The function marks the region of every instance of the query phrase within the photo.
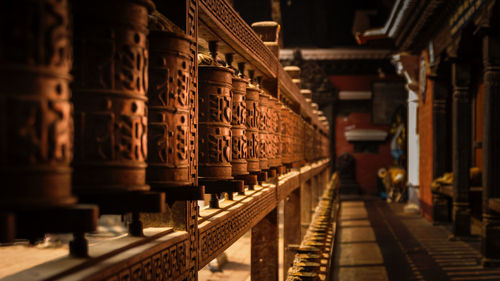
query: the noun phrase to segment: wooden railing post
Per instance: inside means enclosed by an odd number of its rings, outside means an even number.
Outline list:
[[[301,215],[300,214],[301,222],[301,239],[303,238],[308,228],[311,221],[312,215],[311,211],[312,209],[312,193],[311,180],[309,180],[302,184],[301,183],[300,191],[301,207],[300,211]]]
[[[279,247],[278,208],[276,207],[269,213],[256,225],[252,228],[251,237],[251,281],[274,281],[278,280],[278,272],[279,268],[278,255]]]
[[[284,251],[284,255],[283,270],[285,279],[289,268],[293,263],[294,257],[296,253],[296,249],[289,246],[293,244],[296,245],[300,244],[301,238],[301,194],[300,189],[297,189],[291,193],[285,198],[284,203],[284,227],[283,225],[284,233],[284,245],[283,249]]]
[[[470,82],[471,78],[470,65],[460,62],[454,62],[452,68],[453,95],[452,130],[453,141],[452,146],[453,188],[453,234],[456,236],[470,236],[470,215],[469,192],[469,186],[470,180],[469,176],[471,151],[471,123]]]
[[[500,141],[500,48],[500,37],[489,34],[482,39],[483,41],[484,84],[483,125],[483,142],[482,146],[483,152],[483,213],[482,242],[483,264],[486,266],[498,266],[500,263],[500,214],[491,210],[489,200],[495,198],[500,198],[500,179],[498,174],[500,171],[500,149],[497,148]]]

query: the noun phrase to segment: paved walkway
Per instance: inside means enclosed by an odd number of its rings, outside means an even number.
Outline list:
[[[500,280],[500,268],[484,269],[481,265],[481,256],[479,252],[479,241],[452,241],[448,239],[450,233],[447,226],[434,226],[419,215],[403,213],[402,204],[388,204],[378,199],[360,199],[351,201],[344,201],[341,206],[340,225],[334,272],[335,280],[342,281],[384,281],[425,280],[429,281],[456,280]]]

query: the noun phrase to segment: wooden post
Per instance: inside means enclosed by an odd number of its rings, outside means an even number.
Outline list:
[[[284,258],[283,269],[285,280],[287,275],[288,269],[292,266],[296,250],[288,247],[288,245],[295,244],[300,244],[301,240],[301,224],[300,226],[301,218],[301,200],[300,195],[301,197],[300,189],[298,188],[291,193],[285,198],[284,203],[284,250]]]
[[[498,266],[500,263],[500,215],[489,208],[489,199],[496,198],[500,198],[500,149],[498,148],[500,143],[500,37],[490,35],[486,35],[483,40],[484,85],[483,124],[483,201],[483,213],[482,242],[483,264],[486,266]]]
[[[470,236],[470,217],[469,194],[469,183],[470,179],[469,172],[470,168],[471,146],[471,115],[470,90],[470,65],[460,62],[455,62],[452,67],[453,96],[452,131],[453,141],[452,148],[453,184],[453,234],[456,236]]]
[[[300,211],[301,215],[300,214],[301,222],[301,239],[303,238],[307,230],[312,218],[312,214],[311,212],[312,206],[311,202],[312,198],[311,179],[305,182],[305,183],[301,185],[300,190],[301,207]]]
[[[447,118],[446,97],[448,93],[447,87],[446,87],[444,82],[439,79],[441,77],[433,77],[433,110],[432,108],[433,120],[433,179],[443,176],[444,173],[449,172],[446,167],[446,162],[449,157],[447,148],[447,139],[448,141],[447,132]],[[438,193],[432,193],[433,219],[434,223],[450,222],[449,203],[449,199],[446,197]]]
[[[278,257],[279,239],[278,216],[278,208],[275,208],[256,225],[252,228],[251,239],[251,281],[274,281],[278,280],[278,274],[279,266]]]
[[[311,217],[317,205],[319,200],[319,190],[320,186],[319,182],[318,175],[316,175],[311,178],[311,191],[312,195],[311,200],[311,209],[310,207],[311,213]]]

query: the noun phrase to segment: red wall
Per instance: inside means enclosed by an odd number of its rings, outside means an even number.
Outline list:
[[[351,153],[356,160],[356,176],[363,192],[369,194],[374,194],[376,191],[377,171],[382,167],[388,167],[394,164],[394,160],[390,154],[390,143],[387,141],[379,146],[379,150],[378,154],[366,153],[354,153],[353,144],[347,141],[344,134],[346,129],[362,128],[365,129],[379,129],[387,131],[389,130],[389,126],[379,126],[371,124],[371,115],[368,113],[351,113],[348,117],[337,116],[336,120],[335,129],[336,141],[335,139],[336,151],[336,155],[338,156],[346,152]]]
[[[352,154],[356,161],[356,174],[357,180],[361,187],[362,192],[368,194],[373,194],[376,192],[377,172],[381,167],[388,167],[394,164],[394,160],[390,154],[390,144],[388,140],[379,146],[378,154],[366,153],[354,153],[354,145],[346,140],[344,133],[346,129],[380,129],[388,132],[389,126],[378,126],[371,123],[371,113],[352,112],[347,116],[337,116],[335,127],[335,151],[337,156],[347,152]],[[342,76],[329,76],[330,80],[334,86],[340,91],[370,91],[372,82],[381,79],[376,75],[358,75]],[[390,80],[399,79],[398,77],[391,77]]]

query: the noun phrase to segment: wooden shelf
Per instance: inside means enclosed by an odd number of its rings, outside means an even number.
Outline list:
[[[162,271],[159,267],[171,269],[170,275],[164,278],[170,280],[181,280],[187,276],[189,270],[182,265],[183,259],[188,257],[189,235],[185,232],[162,228],[147,228],[145,231],[146,237],[141,238],[128,236],[101,244],[90,247],[90,259],[77,259],[67,256],[40,265],[10,276],[3,280],[44,280],[54,278],[65,280],[106,280],[121,276],[136,274],[129,269],[136,269],[152,268],[152,274]],[[220,209],[203,210],[199,219],[198,234],[198,269],[203,268],[208,262],[226,249],[255,225],[265,216],[278,205],[280,201],[293,191],[300,187],[300,183],[306,181],[326,170],[331,159],[322,159],[295,171],[280,176],[276,184],[267,183],[253,191],[248,191],[242,196],[238,196],[234,202],[229,202]]]

